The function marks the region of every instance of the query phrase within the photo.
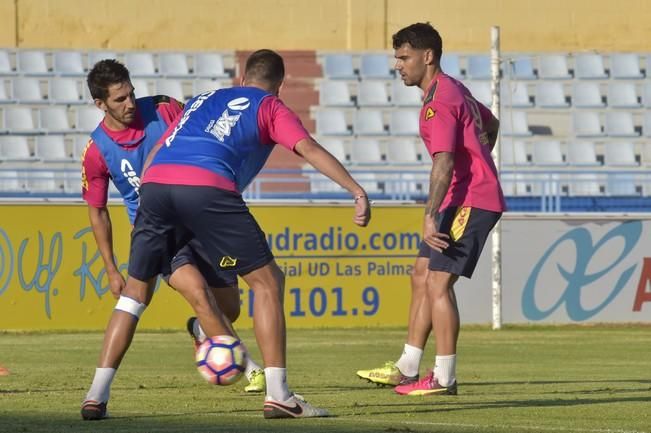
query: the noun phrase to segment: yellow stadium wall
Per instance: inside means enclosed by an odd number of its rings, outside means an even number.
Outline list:
[[[0,46],[11,47],[16,46],[16,15],[15,0],[0,0],[0,17],[2,17],[0,28]]]
[[[502,27],[502,48],[507,51],[567,51],[596,50],[647,51],[651,37],[651,2],[644,0],[623,0],[616,2],[601,0],[549,0],[544,2],[529,0],[469,0],[462,2],[435,0],[413,0],[407,3],[401,0],[241,0],[237,2],[222,0],[192,0],[185,2],[165,0],[0,0],[0,11],[3,21],[0,31],[0,42],[5,46],[17,46],[23,48],[86,48],[175,50],[243,50],[267,47],[277,49],[358,50],[390,49],[391,34],[401,27],[413,22],[429,20],[440,30],[444,38],[444,49],[450,51],[486,51],[489,46],[489,29],[492,24]]]

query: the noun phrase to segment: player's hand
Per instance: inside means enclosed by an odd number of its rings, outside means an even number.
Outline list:
[[[424,219],[423,230],[423,240],[428,246],[437,251],[441,252],[449,246],[448,239],[449,241],[449,235],[445,233],[439,232],[432,216],[427,214]]]
[[[114,298],[118,299],[123,289],[125,288],[126,284],[124,277],[116,270],[109,272],[108,276],[109,280],[109,288]]]
[[[360,194],[355,197],[355,215],[353,219],[354,223],[362,227],[367,226],[370,220],[371,216],[371,208],[370,203],[366,194]]]

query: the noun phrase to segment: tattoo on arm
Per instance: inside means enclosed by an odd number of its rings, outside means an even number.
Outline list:
[[[430,176],[430,181],[429,194],[425,210],[427,215],[429,215],[436,220],[439,208],[449,188],[452,177],[454,162],[454,157],[453,153],[447,152],[439,152],[434,156],[432,168]]]

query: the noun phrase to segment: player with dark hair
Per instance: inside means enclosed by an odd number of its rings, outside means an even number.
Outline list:
[[[267,418],[315,417],[328,415],[327,411],[314,407],[289,390],[286,380],[286,332],[283,306],[284,276],[274,260],[263,233],[242,199],[241,193],[261,169],[276,143],[302,156],[317,169],[351,192],[355,202],[354,223],[364,227],[370,219],[370,207],[364,190],[337,160],[312,139],[295,114],[285,106],[277,96],[284,78],[284,64],[281,56],[269,49],[253,52],[247,61],[241,87],[205,92],[190,100],[163,144],[157,146],[151,164],[144,175],[140,204],[132,238],[128,280],[123,293],[135,302],[134,312],[116,309],[106,333],[115,337],[105,340],[102,359],[109,365],[116,365],[127,350],[136,327],[137,318],[151,298],[155,276],[169,271],[169,260],[189,239],[197,239],[212,266],[237,272],[254,291],[254,329],[265,363],[266,395],[263,414]]]
[[[82,155],[82,197],[87,202],[90,222],[107,273],[110,291],[116,299],[120,298],[125,282],[116,264],[113,248],[111,219],[107,206],[108,188],[110,179],[122,196],[130,220],[133,225],[139,200],[140,179],[145,159],[173,121],[183,111],[183,104],[167,96],[136,98],[128,70],[124,65],[112,58],[97,62],[89,73],[87,79],[88,87],[97,107],[105,113],[104,118],[94,131]],[[197,254],[198,244],[186,247],[173,258],[170,275],[165,276],[168,283],[185,296],[199,287],[209,286],[217,304],[226,317],[223,323],[232,330],[231,323],[239,317],[240,303],[237,276],[232,272],[217,273]],[[95,379],[84,403],[85,418],[101,416],[104,409],[100,403],[108,400],[110,384],[116,372],[115,368],[101,367],[96,370]],[[251,360],[247,365],[247,377],[256,376],[257,381],[246,386],[260,392],[264,390],[264,378],[261,368]],[[125,301],[121,300],[116,308],[121,308]]]
[[[420,134],[433,161],[430,178],[430,185],[423,225],[423,240],[414,269],[416,273],[412,277],[412,298],[410,308],[408,342],[398,363],[389,363],[383,368],[357,372],[360,376],[375,382],[397,385],[394,391],[403,395],[457,394],[456,353],[460,322],[454,286],[459,276],[471,277],[489,233],[506,208],[496,169],[490,154],[497,140],[499,122],[486,107],[476,101],[463,84],[447,75],[441,70],[442,40],[438,32],[428,23],[416,23],[402,29],[393,35],[396,64],[395,68],[407,86],[418,86],[425,92],[420,117]],[[433,328],[436,342],[436,357],[433,371],[421,380],[417,380],[419,365],[425,344]]]

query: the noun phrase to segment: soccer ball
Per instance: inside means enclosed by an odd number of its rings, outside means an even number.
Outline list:
[[[201,344],[195,354],[196,364],[201,375],[209,382],[216,385],[230,385],[236,382],[242,377],[247,360],[247,354],[240,340],[232,336],[226,335],[221,335],[208,338]]]

